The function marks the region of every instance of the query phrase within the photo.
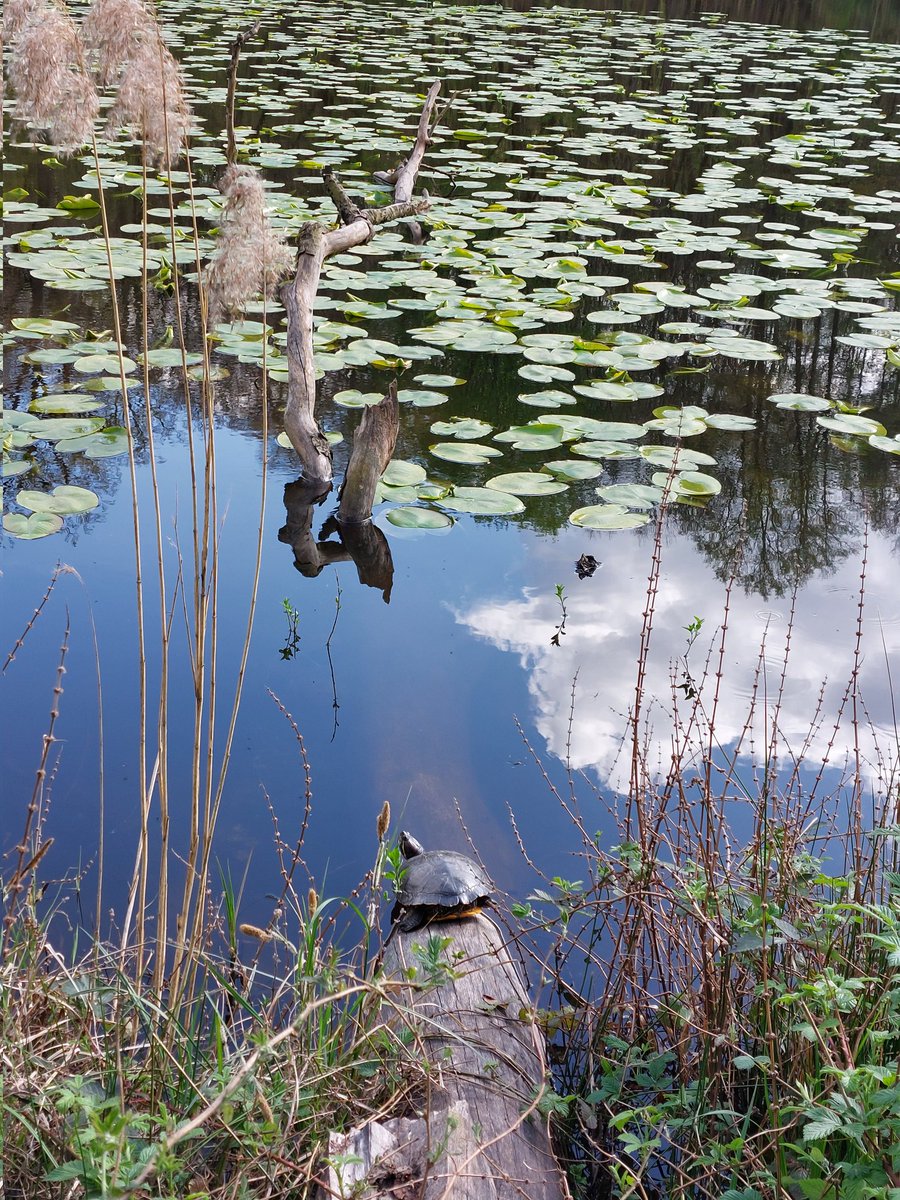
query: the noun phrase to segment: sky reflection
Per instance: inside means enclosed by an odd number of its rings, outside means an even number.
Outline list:
[[[476,636],[517,657],[527,674],[533,722],[550,751],[576,768],[594,771],[600,783],[617,790],[627,788],[629,763],[620,753],[626,714],[632,705],[649,564],[648,539],[614,534],[603,540],[576,535],[532,543],[531,554],[540,561],[540,575],[565,581],[566,631],[559,649],[549,641],[561,614],[554,590],[523,587],[516,596],[478,600],[455,611],[456,620]],[[734,743],[744,726],[755,677],[761,661],[760,685],[771,715],[779,686],[789,628],[790,647],[779,721],[783,751],[798,753],[816,722],[806,755],[808,765],[839,764],[854,746],[848,707],[830,753],[828,747],[853,668],[862,553],[830,574],[813,576],[798,591],[792,629],[790,596],[768,603],[736,589],[732,593],[716,728],[723,749]],[[665,544],[646,680],[646,696],[653,701],[651,760],[667,761],[671,739],[673,683],[681,682],[688,626],[697,615],[705,622],[689,657],[692,674],[699,679],[711,648],[714,665],[727,592],[691,540],[680,536]],[[900,566],[886,538],[873,534],[869,546],[859,681],[864,710],[859,738],[867,777],[873,785],[888,761],[897,757],[890,669],[900,647],[900,620],[895,599],[900,589]],[[593,578],[579,581],[573,574],[573,560],[585,550],[604,562]],[[701,690],[705,706],[711,705],[714,681],[711,676]],[[577,673],[574,716],[570,727],[572,685]],[[816,718],[817,697],[824,683],[823,706]],[[688,710],[679,692],[681,712]]]

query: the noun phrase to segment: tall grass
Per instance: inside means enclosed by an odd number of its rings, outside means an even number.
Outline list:
[[[721,625],[704,663],[695,669],[688,656],[673,669],[670,704],[671,755],[665,764],[650,763],[647,721],[645,684],[665,516],[658,525],[636,668],[637,686],[623,753],[631,754],[630,789],[616,801],[617,845],[609,846],[585,815],[604,800],[571,770],[562,787],[545,778],[581,840],[579,882],[548,878],[515,913],[541,933],[532,951],[552,978],[544,1020],[555,1044],[561,1124],[580,1196],[693,1198],[862,1197],[895,1200],[900,1182],[900,820],[896,743],[873,765],[860,751],[866,711],[859,691],[866,567],[864,543],[851,671],[824,752],[812,755],[811,742],[823,727],[822,695],[813,698],[805,744],[791,747],[781,727],[783,697],[790,666],[793,616],[791,612],[779,667],[771,668],[769,646],[762,639],[741,735],[727,747],[718,740],[717,713],[726,687],[730,586]],[[689,626],[689,651],[699,629]]]

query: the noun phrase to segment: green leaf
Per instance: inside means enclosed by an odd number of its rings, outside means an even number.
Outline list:
[[[38,398],[29,405],[29,412],[52,414],[66,414],[91,412],[103,407],[103,401],[96,400],[74,393],[51,393]]]
[[[816,1119],[809,1121],[803,1128],[803,1141],[809,1141],[827,1138],[841,1128],[843,1122],[839,1114],[825,1110],[817,1110]]]
[[[491,458],[501,456],[503,452],[493,447],[485,446],[479,443],[465,442],[443,442],[434,444],[429,447],[430,453],[443,460],[461,464],[480,465],[486,462]]]
[[[120,455],[128,452],[128,437],[125,427],[112,426],[98,432],[57,442],[56,449],[60,453],[83,452],[90,458],[95,459]]]
[[[512,494],[529,496],[554,494],[567,490],[567,484],[554,480],[546,474],[541,472],[517,472],[498,475],[486,481],[484,486]]]
[[[31,424],[26,427],[26,432],[30,433],[34,438],[41,439],[56,440],[78,438],[95,433],[102,429],[105,423],[103,417],[65,418],[42,418],[34,417]]]
[[[417,407],[434,407],[444,403],[448,400],[448,396],[442,392],[425,389],[403,389],[398,392],[398,399],[400,403],[410,403]]]
[[[333,397],[334,403],[347,408],[362,408],[380,403],[384,396],[381,392],[362,392],[357,389],[346,389],[336,393]]]
[[[62,519],[57,513],[41,512],[33,512],[28,516],[18,513],[6,513],[3,517],[3,528],[14,537],[24,540],[33,540],[50,535],[58,531],[63,525]]]
[[[532,422],[524,426],[515,426],[504,432],[494,435],[494,441],[511,442],[515,449],[527,451],[541,451],[554,449],[560,446],[564,439],[564,430],[561,425],[538,422]]]
[[[643,484],[625,483],[604,486],[597,489],[597,493],[605,502],[623,505],[628,508],[648,509],[652,507],[662,499],[664,490],[660,487]]]
[[[705,473],[689,471],[676,473],[671,483],[671,494],[676,496],[695,497],[709,497],[721,493],[721,483],[713,477]],[[669,476],[660,472],[652,475],[652,481],[656,486],[664,489],[668,484]]]
[[[427,508],[413,507],[402,507],[389,510],[385,515],[388,521],[399,528],[429,530],[443,529],[452,525],[453,521],[447,514]]]
[[[22,507],[37,513],[48,513],[69,514],[85,512],[97,507],[100,500],[92,490],[73,485],[58,485],[50,493],[31,490],[23,490],[16,495],[16,502]]]
[[[127,374],[137,370],[137,363],[128,357],[109,354],[98,353],[82,356],[73,363],[73,370],[86,374],[118,374],[121,370]]]
[[[415,485],[424,482],[428,474],[421,465],[403,460],[391,460],[381,477],[382,481],[389,486],[400,486]]]
[[[869,418],[849,414],[839,413],[831,417],[816,417],[817,424],[829,430],[845,436],[860,437],[867,437],[871,435],[884,436],[887,432],[884,426],[878,422]]]
[[[555,460],[543,464],[542,471],[548,472],[563,479],[576,480],[583,480],[597,478],[602,474],[602,468],[596,461],[572,460]]]
[[[569,522],[574,525],[588,529],[609,531],[635,528],[648,523],[649,517],[645,514],[629,512],[625,505],[613,504],[604,504],[584,507],[576,510],[569,515]]]
[[[58,200],[56,207],[62,210],[74,212],[99,210],[100,204],[91,195],[82,195],[78,196],[66,195],[59,201]]]
[[[832,402],[824,398],[803,393],[781,393],[768,396],[768,401],[775,404],[778,408],[787,410],[812,412],[819,411],[826,411],[832,407]]]
[[[456,487],[450,495],[438,502],[443,507],[455,511],[479,515],[512,515],[524,511],[524,505],[517,497],[507,493],[480,487]]]
[[[439,421],[431,425],[430,430],[433,434],[444,437],[452,437],[462,440],[478,439],[491,433],[493,427],[485,422],[474,418],[453,417],[446,421]]]
[[[705,418],[706,426],[726,431],[742,432],[754,429],[756,425],[756,419],[736,414],[723,414],[711,414]]]

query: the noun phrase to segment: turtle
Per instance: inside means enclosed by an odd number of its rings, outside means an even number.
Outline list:
[[[397,930],[412,932],[434,921],[456,919],[477,913],[491,901],[492,885],[482,868],[475,861],[463,854],[447,850],[428,851],[405,830],[399,836],[399,847],[407,864],[398,886],[396,901],[392,913],[392,935]]]

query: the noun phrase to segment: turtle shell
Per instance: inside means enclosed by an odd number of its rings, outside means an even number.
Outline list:
[[[432,851],[419,854],[407,860],[405,871],[397,898],[398,905],[405,909],[413,908],[450,911],[467,908],[479,901],[486,901],[492,890],[491,883],[479,865],[469,857],[453,851]]]

